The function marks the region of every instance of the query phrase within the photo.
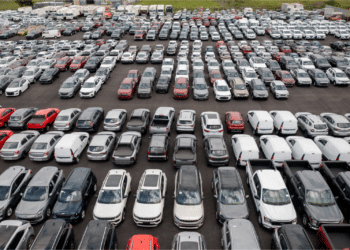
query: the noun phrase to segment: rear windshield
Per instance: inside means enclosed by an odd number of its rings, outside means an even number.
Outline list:
[[[337,126],[340,128],[349,128],[350,127],[350,123],[337,123]]]
[[[207,128],[210,129],[220,129],[221,127],[221,125],[207,125]]]

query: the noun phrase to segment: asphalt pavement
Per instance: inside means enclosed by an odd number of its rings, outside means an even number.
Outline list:
[[[252,129],[246,121],[248,110],[288,110],[293,113],[300,112],[309,112],[317,114],[324,112],[332,112],[343,114],[350,112],[349,88],[331,86],[327,88],[309,87],[296,87],[289,88],[290,96],[288,100],[277,100],[270,96],[269,100],[259,101],[250,99],[244,100],[233,100],[226,102],[216,102],[211,86],[209,99],[205,101],[194,101],[191,89],[189,100],[174,100],[172,94],[172,85],[168,94],[157,94],[154,89],[151,99],[137,99],[136,94],[132,100],[118,100],[117,95],[118,87],[130,69],[138,69],[142,72],[147,67],[156,67],[158,79],[160,72],[161,64],[152,65],[151,63],[141,65],[136,63],[127,65],[118,63],[109,80],[95,98],[89,99],[81,99],[78,95],[71,99],[59,99],[58,91],[62,82],[74,73],[64,71],[53,84],[49,85],[34,84],[19,97],[7,97],[3,94],[0,98],[0,104],[4,107],[12,107],[19,108],[28,107],[65,109],[70,108],[79,108],[83,110],[89,107],[102,107],[106,113],[112,109],[121,108],[126,109],[129,116],[133,109],[142,108],[150,108],[152,117],[157,108],[163,106],[174,107],[177,115],[181,109],[194,109],[197,113],[196,125],[197,149],[198,158],[197,167],[202,175],[204,194],[205,218],[204,225],[196,231],[204,235],[208,249],[220,249],[221,227],[215,220],[215,201],[211,187],[213,167],[207,167],[204,154],[202,135],[200,128],[200,114],[205,111],[214,111],[219,112],[223,123],[225,111],[238,111],[242,113],[246,125],[245,133],[252,136]],[[173,221],[173,202],[175,170],[170,159],[166,162],[147,162],[147,150],[150,139],[150,133],[142,136],[142,143],[137,164],[124,168],[132,175],[132,193],[129,197],[126,210],[126,221],[117,226],[118,248],[125,249],[129,238],[136,234],[150,234],[158,238],[161,249],[170,249],[174,235],[182,231],[176,227]],[[137,227],[133,221],[132,212],[135,199],[134,195],[137,189],[140,178],[146,169],[160,169],[165,172],[168,180],[163,222],[155,228],[145,228]],[[85,150],[78,164],[61,165],[54,161],[38,163],[30,161],[28,156],[23,160],[12,162],[7,162],[0,160],[0,173],[11,166],[20,165],[33,170],[34,175],[41,168],[45,166],[57,166],[64,170],[66,177],[76,167],[90,167],[97,177],[99,190],[108,170],[117,168],[111,161],[105,162],[88,161]],[[239,167],[239,171],[244,184],[246,195],[248,195],[249,219],[254,225],[262,249],[269,249],[273,232],[258,226],[257,216],[250,191],[246,184],[246,176],[244,168]],[[88,222],[93,219],[92,213],[97,197],[93,197],[88,206],[86,217],[83,221],[74,225],[76,243],[77,247]],[[130,45],[137,45],[141,48],[142,44],[163,44],[166,48],[169,40],[155,41],[133,41],[133,36],[127,35],[122,39],[127,39]],[[230,154],[230,166],[236,166],[230,139],[232,135],[225,130],[224,135]],[[169,158],[172,159],[174,140],[177,135],[174,122],[171,134]],[[318,246],[315,232],[307,229],[308,234],[315,246]],[[60,40],[64,39],[73,40],[82,39],[83,33],[79,33],[70,37],[61,37]],[[320,41],[324,45],[328,45],[336,39],[329,36],[325,41]],[[207,45],[215,46],[214,41],[203,42],[203,51]],[[33,226],[36,235],[39,231],[42,224]],[[260,41],[271,38],[265,35],[256,38]],[[19,40],[25,38],[17,36],[10,40]],[[117,136],[126,131],[125,125],[122,132],[118,132]],[[298,223],[301,224],[301,217],[298,213]],[[208,84],[209,83],[207,69],[205,69]],[[103,131],[102,124],[98,131]],[[104,35],[104,39],[111,38]],[[255,136],[257,143],[259,137]],[[192,83],[192,76],[189,81]],[[176,60],[175,56],[170,56]],[[174,83],[174,73],[172,83]],[[299,130],[298,135],[302,135]],[[15,219],[14,214],[11,219]]]

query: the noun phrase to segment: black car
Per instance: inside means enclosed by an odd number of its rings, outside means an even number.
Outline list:
[[[94,56],[90,58],[89,59],[84,66],[84,69],[86,69],[90,72],[95,72],[100,66],[103,58],[98,56]]]
[[[219,223],[223,224],[226,220],[231,219],[246,219],[249,215],[249,211],[241,178],[238,171],[235,167],[220,167],[215,169],[213,173],[213,178],[212,185],[214,194],[214,198],[216,198],[216,218]]]
[[[15,36],[15,35],[14,31],[10,30],[4,30],[0,35],[0,39],[7,39]]]
[[[299,160],[285,161],[282,169],[284,178],[292,200],[296,209],[300,214],[302,218],[302,224],[306,227],[317,230],[322,223],[329,223],[337,224],[342,223],[344,218],[338,206],[331,190],[319,171],[317,171],[310,165],[308,161]]]
[[[257,70],[257,74],[259,75],[261,80],[263,81],[261,82],[264,82],[266,86],[269,86],[271,82],[275,80],[275,78],[272,72],[269,68],[259,67]]]
[[[232,81],[231,80],[235,78],[239,78],[239,76],[237,70],[233,69],[229,69],[224,71],[225,79],[228,82]]]
[[[41,33],[38,31],[31,31],[30,33],[26,35],[26,39],[28,40],[32,40],[41,36]]]
[[[343,42],[339,41],[334,41],[336,42],[331,42],[330,45],[331,48],[342,51],[345,46],[345,44]]]
[[[348,67],[348,63],[347,62],[343,57],[337,56],[331,56],[328,61],[332,67],[335,67],[341,69],[339,70],[344,70]]]
[[[49,68],[44,71],[39,79],[40,83],[43,84],[51,84],[56,79],[60,76],[60,70],[57,68]]]
[[[11,77],[4,75],[6,76],[0,76],[0,94],[4,93],[9,84],[11,83],[13,79]]]
[[[76,129],[79,131],[90,132],[94,132],[98,131],[98,128],[100,124],[104,119],[104,110],[100,107],[90,107],[83,111],[80,115],[77,121],[76,125]]]
[[[273,73],[277,73],[275,72],[282,69],[281,68],[279,64],[276,60],[272,59],[270,59],[265,62],[268,69],[269,68]]]
[[[13,79],[17,78],[21,78],[22,77],[24,73],[27,69],[25,66],[21,66],[19,67],[14,69],[10,71],[7,75],[8,76],[12,78]]]
[[[120,30],[122,29],[116,29],[116,31],[115,29],[111,35],[112,40],[113,39],[120,40],[123,36],[124,35],[122,31]]]
[[[66,222],[65,220],[59,219],[50,219],[45,222],[34,241],[32,245],[31,250],[40,249],[52,250],[56,250],[63,249],[61,250],[70,249],[75,249],[74,234],[73,228],[71,224]]]
[[[156,85],[156,93],[168,93],[169,89],[169,87],[171,80],[168,76],[163,76],[165,75],[161,76],[160,76]]]
[[[109,28],[108,28],[106,32],[107,37],[108,36],[111,36],[114,31],[116,28],[117,27],[113,27],[113,26]]]
[[[93,173],[90,168],[83,168],[75,168],[68,177],[61,190],[56,203],[53,209],[52,215],[54,219],[59,218],[63,219],[68,222],[74,223],[83,220],[86,216],[86,209],[91,198],[97,189],[97,181],[96,177]]]
[[[97,250],[112,250],[117,249],[117,239],[115,227],[112,223],[106,220],[91,220],[88,224],[86,228],[82,238],[77,249],[80,250],[92,249]]]
[[[76,29],[72,28],[67,28],[63,33],[64,36],[71,36],[75,34],[76,34]]]
[[[204,139],[204,152],[206,160],[208,166],[217,166],[228,165],[229,161],[229,154],[224,138],[221,136],[206,136]]]
[[[304,249],[313,250],[315,249],[312,244],[306,232],[302,226],[295,224],[285,224],[278,228],[274,231],[272,240],[271,245],[271,249],[275,249],[282,250],[282,249],[297,250]]]

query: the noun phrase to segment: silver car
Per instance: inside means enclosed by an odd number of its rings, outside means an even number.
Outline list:
[[[116,136],[114,132],[101,132],[96,135],[92,139],[87,151],[87,156],[89,160],[109,160],[110,157],[113,151],[114,147],[116,143]]]
[[[33,176],[32,171],[22,166],[11,166],[0,175],[0,221],[9,218],[12,214],[14,209],[17,205],[21,198],[21,193],[23,193],[28,183]]]
[[[177,133],[178,132],[187,132],[194,133],[195,129],[195,125],[196,113],[194,110],[181,110],[178,116],[176,128]]]
[[[64,131],[68,131],[74,128],[74,126],[76,123],[81,113],[81,109],[75,108],[71,108],[69,109],[61,110],[61,111],[56,118],[55,122],[54,123],[54,128],[55,130]]]
[[[306,112],[299,112],[295,114],[295,118],[296,117],[298,122],[298,126],[303,133],[304,137],[313,137],[321,135],[328,135],[328,129],[327,125],[322,119],[320,116],[316,115]]]
[[[41,135],[36,139],[31,148],[29,152],[29,156],[30,160],[37,161],[45,161],[50,160],[54,158],[54,148],[55,146],[62,137],[64,134],[64,132],[55,131],[51,131]]]
[[[183,250],[192,249],[194,248],[200,250],[205,250],[207,249],[204,237],[202,234],[195,232],[180,232],[174,236],[172,247],[172,250]]]
[[[25,129],[28,121],[32,118],[38,109],[36,108],[30,107],[32,108],[26,108],[18,109],[13,113],[11,115],[10,119],[8,123],[9,128],[14,129]]]
[[[50,218],[52,212],[52,208],[54,205],[62,187],[65,178],[63,170],[57,168],[52,166],[42,168],[37,172],[29,183],[22,197],[22,199],[18,205],[15,214],[17,219],[22,220],[26,220],[33,224],[41,222],[47,218]]]
[[[127,111],[124,109],[113,109],[108,112],[105,118],[103,128],[108,131],[120,131],[125,123],[127,118]]]
[[[35,239],[34,234],[34,230],[30,223],[27,221],[9,220],[5,220],[0,223],[1,246],[1,249],[8,250],[8,249],[19,250],[26,249],[30,249]]]
[[[43,70],[38,67],[30,67],[32,68],[28,68],[24,73],[22,77],[23,78],[27,79],[31,84],[34,83],[36,83],[39,79],[41,75],[42,71]]]
[[[80,69],[76,71],[74,75],[74,76],[79,78],[81,80],[82,84],[90,77],[90,72],[86,69]]]
[[[40,134],[38,131],[31,131],[27,130],[19,133],[20,134],[15,134],[10,137],[5,143],[1,150],[0,157],[4,160],[16,160],[24,158],[29,151],[32,145],[36,139]]]
[[[43,70],[50,68],[53,68],[55,66],[56,62],[56,60],[54,59],[47,59],[45,60],[44,60],[40,63],[39,68]]]
[[[310,78],[308,73],[305,70],[301,69],[295,69],[290,71],[291,75],[295,78],[297,86],[298,85],[306,85],[311,86],[312,82],[311,78]]]
[[[320,115],[323,119],[323,120],[327,125],[329,130],[329,134],[333,136],[350,136],[350,123],[347,118],[344,117],[344,116],[333,113],[321,113]]]

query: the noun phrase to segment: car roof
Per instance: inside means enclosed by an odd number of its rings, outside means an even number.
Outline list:
[[[283,188],[285,188],[285,184],[279,171],[267,169],[263,170],[264,171],[258,170],[257,172],[259,176],[259,179],[261,183],[261,186],[268,189],[275,190]]]
[[[304,229],[299,225],[290,224],[286,224],[282,226],[280,230],[281,230],[289,243],[290,247],[293,249],[314,249]]]
[[[52,248],[55,244],[62,229],[67,223],[62,219],[49,219],[51,220],[47,220],[41,229],[35,240],[33,244],[33,249],[52,249]]]
[[[198,173],[196,166],[192,165],[184,165],[182,166],[181,166],[179,171],[180,177],[180,181],[179,185],[184,188],[189,189],[197,189],[199,184]]]
[[[168,136],[165,134],[153,134],[151,138],[150,147],[158,147],[156,146],[164,147],[166,139]]]
[[[221,188],[235,188],[239,189],[242,188],[240,184],[241,184],[240,178],[236,168],[232,167],[220,167],[216,170],[218,170],[218,174],[220,179]]]
[[[47,186],[49,185],[53,175],[58,171],[58,168],[56,167],[43,167],[36,173],[29,183],[28,186]]]
[[[90,168],[84,168],[81,167],[73,169],[73,170],[67,179],[67,180],[63,188],[64,189],[69,190],[67,189],[74,190],[80,190],[82,186],[82,185],[85,181],[86,177],[90,174],[91,170]]]
[[[200,244],[200,238],[203,236],[199,233],[195,232],[181,232],[177,234],[178,238],[178,240],[180,243],[183,242],[194,242],[198,243],[199,246]]]
[[[21,166],[12,166],[5,170],[0,176],[0,184],[3,186],[7,186],[11,185],[11,184],[15,178],[19,174],[25,170],[25,168]]]
[[[103,242],[107,234],[106,230],[108,229],[110,222],[105,220],[91,220],[88,224],[85,230],[84,234],[79,246],[79,249],[100,249]]]
[[[143,181],[143,185],[141,186],[148,188],[148,189],[157,188],[159,184],[159,181],[161,177],[162,173],[162,171],[157,169],[149,169],[145,171],[145,177]]]
[[[257,239],[256,233],[253,225],[249,220],[243,219],[235,219],[233,220],[229,220],[228,222],[228,226],[230,234],[230,236],[232,244],[232,249],[260,249],[259,243]]]
[[[208,141],[211,149],[214,150],[226,150],[224,141],[222,137],[220,136],[214,136],[216,137],[212,136],[214,137],[208,137]]]

